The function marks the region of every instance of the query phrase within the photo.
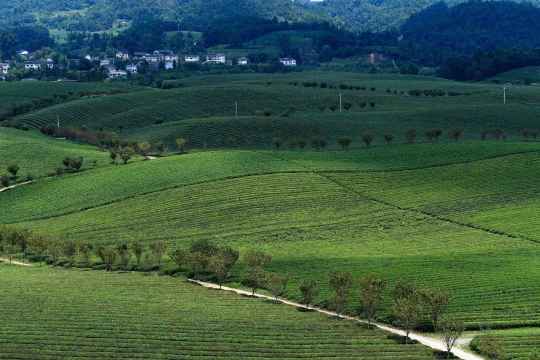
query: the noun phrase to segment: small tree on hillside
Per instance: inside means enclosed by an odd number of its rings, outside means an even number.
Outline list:
[[[281,147],[283,143],[283,142],[279,137],[278,139],[277,137],[272,139],[272,143],[276,150],[279,150]]]
[[[116,246],[116,251],[119,257],[121,266],[125,269],[126,269],[129,264],[130,257],[130,253],[128,244],[126,243],[121,243]]]
[[[268,286],[270,291],[274,297],[274,299],[277,303],[279,297],[283,295],[285,292],[287,287],[288,281],[289,280],[287,276],[284,276],[279,274],[271,273],[273,274],[269,274],[267,282],[268,282]]]
[[[209,260],[208,266],[208,270],[213,274],[218,284],[221,290],[223,284],[229,275],[228,268],[226,264],[225,259],[221,256],[218,255],[213,257]]]
[[[122,148],[119,154],[119,155],[122,160],[124,165],[127,164],[134,154],[134,152],[133,148],[129,147],[125,147],[123,148]]]
[[[431,322],[434,330],[438,329],[438,321],[448,306],[449,302],[449,296],[446,292],[433,289],[425,289],[420,291],[420,295],[425,308],[425,310],[429,312]]]
[[[344,150],[348,150],[349,147],[352,142],[352,139],[349,137],[343,137],[338,139],[338,143],[342,148]]]
[[[186,250],[180,249],[175,249],[170,255],[171,259],[175,262],[179,269],[181,269],[187,265],[188,265],[189,261],[189,254]]]
[[[17,178],[17,175],[20,169],[20,167],[16,164],[12,164],[7,167],[7,171],[11,174],[12,178],[15,179]]]
[[[393,313],[396,320],[396,324],[401,327],[402,327],[406,334],[405,341],[407,343],[410,333],[418,324],[422,316],[422,306],[420,298],[415,288],[404,286],[406,287],[397,288],[394,294],[395,300],[394,299]]]
[[[465,328],[463,322],[461,321],[450,319],[443,319],[440,324],[439,331],[441,332],[446,348],[447,354],[447,358],[450,358],[451,352],[455,345],[457,341],[463,333]]]
[[[116,164],[116,161],[118,157],[118,154],[116,150],[112,149],[110,150],[109,151],[109,155],[112,164]]]
[[[176,146],[178,150],[180,153],[184,153],[185,151],[185,147],[187,143],[187,140],[184,138],[180,137],[175,140]]]
[[[458,141],[463,135],[463,130],[461,129],[454,129],[449,132],[449,137],[455,141]]]
[[[116,261],[117,255],[117,253],[115,249],[111,246],[99,246],[96,251],[96,255],[101,259],[102,263],[106,266],[106,270],[108,271],[112,271],[112,269]]]
[[[272,259],[271,255],[265,253],[261,251],[253,250],[249,250],[244,256],[244,261],[250,269],[251,268],[263,268],[271,263]]]
[[[315,298],[318,295],[319,291],[319,287],[316,281],[312,280],[304,280],[300,285],[299,289],[301,293],[301,302],[309,309]]]
[[[2,186],[3,187],[9,187],[11,182],[10,178],[8,176],[2,175],[4,176],[0,176],[0,183]]]
[[[137,143],[137,149],[139,154],[146,157],[149,153],[152,147],[152,146],[150,143],[146,142],[139,142],[141,143]]]
[[[73,260],[77,253],[77,245],[74,241],[70,240],[66,240],[62,245],[62,249],[63,255],[71,261]]]
[[[392,134],[386,134],[384,135],[384,139],[386,143],[386,144],[390,144],[393,141],[394,137]]]
[[[137,241],[138,242],[133,242],[131,245],[131,251],[132,251],[134,255],[136,260],[137,266],[140,266],[141,260],[145,250],[145,248],[143,244]]]
[[[360,280],[360,290],[361,288],[360,296],[362,308],[362,312],[364,316],[367,320],[370,327],[372,322],[374,318],[375,319],[377,311],[379,307],[382,300],[383,292],[387,284],[382,280],[373,275],[368,275]]]
[[[253,297],[258,289],[263,288],[266,284],[266,274],[263,269],[259,267],[255,267],[248,270],[242,282],[246,286],[251,289]]]
[[[89,243],[83,242],[78,244],[79,253],[81,254],[85,263],[89,263],[90,262],[90,258],[93,250],[93,245]]]
[[[405,135],[407,143],[412,144],[416,142],[417,135],[417,131],[414,129],[410,129],[406,131]]]
[[[362,136],[362,140],[366,147],[369,147],[372,143],[374,139],[374,138],[373,134],[369,133],[364,133]]]
[[[166,253],[167,245],[164,241],[157,241],[150,244],[150,249],[159,266],[161,266],[161,262],[164,254]]]
[[[336,313],[339,315],[342,314],[347,302],[349,294],[350,289],[352,285],[352,277],[351,273],[347,272],[334,272],[330,274],[330,279],[329,284],[331,288],[334,292],[334,297],[333,301]]]

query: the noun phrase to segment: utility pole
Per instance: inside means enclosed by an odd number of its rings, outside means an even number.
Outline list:
[[[342,110],[342,95],[343,94],[339,93],[339,111],[341,114]]]
[[[60,129],[60,118],[58,114],[57,117],[57,129]]]
[[[509,90],[511,84],[508,83],[503,86],[503,104],[506,105],[507,103],[507,90]]]
[[[236,100],[235,105],[235,116],[237,119],[238,115],[238,103]]]

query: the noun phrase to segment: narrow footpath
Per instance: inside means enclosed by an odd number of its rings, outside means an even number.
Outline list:
[[[217,284],[190,279],[188,281],[206,288],[220,290],[235,293],[241,295],[248,296],[275,301],[274,297],[258,293],[253,294],[249,291],[217,285]],[[335,312],[316,307],[308,307],[302,304],[278,297],[277,301],[290,306],[298,308],[309,309],[329,316],[336,317],[365,324],[368,322],[357,317],[343,315],[339,315]],[[410,339],[417,341],[423,345],[429,347],[434,350],[441,351],[446,351],[446,347],[443,341],[437,338],[428,336],[416,332],[412,332],[408,335]],[[456,347],[451,351],[455,356],[463,360],[485,360],[485,358],[462,348]],[[401,336],[405,336],[405,331],[388,325],[374,322],[372,324],[381,330],[390,333]]]

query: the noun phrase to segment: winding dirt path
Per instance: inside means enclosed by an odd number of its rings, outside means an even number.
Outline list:
[[[33,183],[33,181],[28,181],[24,182],[16,184],[6,187],[0,188],[0,193],[14,189],[21,186]]]
[[[29,267],[34,266],[30,263],[27,263],[15,260],[11,260],[8,258],[6,258],[0,257],[0,262],[13,265]]]
[[[270,300],[275,300],[273,297],[258,293],[253,294],[249,291],[217,285],[217,284],[190,279],[187,280],[190,282],[211,289],[217,289],[246,296],[252,296],[259,298]],[[447,351],[443,341],[437,338],[428,336],[415,332],[411,332],[408,337],[434,350],[441,351]],[[455,356],[463,360],[486,360],[482,356],[478,355],[459,347],[455,347],[452,352]],[[336,317],[365,324],[368,322],[357,317],[343,315],[339,315],[335,312],[316,307],[308,307],[312,310],[329,316]],[[391,326],[379,323],[371,323],[381,330],[400,336],[405,336],[405,331]],[[308,309],[305,305],[282,298],[278,298],[277,301],[284,304],[298,308]]]

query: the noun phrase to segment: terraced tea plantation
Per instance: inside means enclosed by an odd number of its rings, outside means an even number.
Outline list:
[[[477,336],[473,339],[471,346],[474,348],[481,347],[482,342],[484,342],[488,339],[494,340],[500,348],[505,358],[515,360],[529,360],[538,358],[540,354],[540,330],[537,328],[524,328],[520,329],[512,329],[497,331],[489,331],[485,334]]]
[[[108,274],[101,272],[58,270],[43,267],[27,268],[0,265],[1,284],[0,311],[4,314],[0,331],[0,359],[55,359],[62,358],[95,359],[99,358],[132,359],[306,359],[404,359],[417,360],[434,358],[431,351],[420,345],[401,345],[390,339],[382,332],[371,330],[350,322],[334,320],[318,314],[300,312],[288,307],[258,300],[206,290],[186,283],[180,278],[149,276],[134,273]]]
[[[59,140],[48,138],[34,132],[30,132],[0,127],[0,165],[0,175],[6,174],[6,167],[12,164],[16,164],[20,167],[19,174],[21,178],[31,175],[34,177],[41,177],[50,173],[54,173],[56,168],[62,167],[62,160],[67,157],[83,157],[84,161],[82,169],[87,169],[91,167],[104,166],[109,163],[109,157],[107,152],[99,151],[93,147],[76,144],[63,140]]]

